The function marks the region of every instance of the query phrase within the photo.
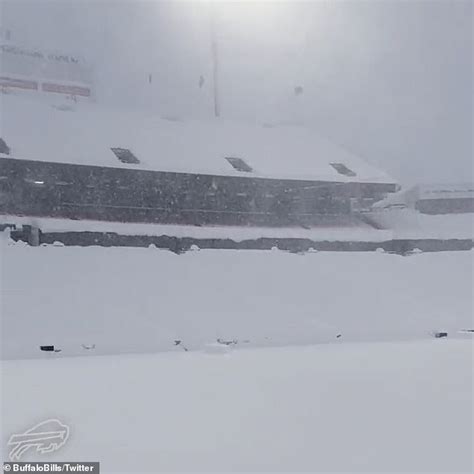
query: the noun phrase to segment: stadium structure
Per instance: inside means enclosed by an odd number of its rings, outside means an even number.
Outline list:
[[[63,222],[60,230],[74,235],[52,235],[47,239],[18,236],[34,244],[59,239],[75,245],[155,245],[171,249],[189,248],[194,244],[215,248],[270,248],[275,246],[298,250],[311,248],[315,240],[352,240],[356,242],[340,247],[352,250],[376,250],[380,242],[391,238],[390,230],[397,228],[391,216],[378,211],[388,203],[397,202],[399,187],[395,180],[348,151],[317,135],[314,130],[300,126],[241,123],[224,119],[186,120],[103,106],[96,101],[92,68],[79,56],[24,47],[12,43],[10,35],[3,34],[0,49],[2,69],[0,76],[2,119],[0,130],[0,226],[42,230],[44,219]],[[163,241],[127,237],[125,241],[116,235],[132,235],[138,226],[140,235],[165,236]],[[229,244],[225,239],[242,240],[243,229],[251,239],[271,239],[260,243]],[[183,237],[191,240],[178,243],[168,240]],[[321,229],[335,230],[336,234],[321,234]],[[414,243],[405,243],[399,248],[414,248]],[[472,238],[462,245],[472,248]],[[360,245],[361,240],[370,241],[370,245]],[[198,236],[208,241],[193,242]]]
[[[397,188],[394,180],[347,151],[317,136],[312,130],[294,126],[256,126],[223,120],[189,121],[172,120],[102,107],[93,100],[92,73],[83,60],[71,55],[20,48],[8,42],[1,45],[3,69],[0,79],[3,116],[0,141],[1,214],[10,215],[133,222],[196,225],[256,226],[330,226],[360,223],[359,214]]]
[[[349,153],[316,136],[312,131],[295,127],[264,128],[219,121],[201,122],[193,121],[173,122],[162,119],[104,109],[93,103],[79,103],[66,109],[56,107],[41,99],[22,98],[6,94],[2,100],[5,113],[2,135],[3,147],[1,157],[2,208],[4,214],[115,221],[201,225],[312,226],[355,221],[357,214],[396,189],[396,182]]]
[[[415,257],[417,264],[386,253],[406,255],[444,250],[472,250],[472,225],[455,214],[447,226],[445,216],[422,215],[415,210],[380,208],[373,203],[386,203],[398,193],[396,181],[346,150],[318,136],[313,130],[300,126],[239,123],[223,119],[183,120],[104,106],[97,101],[90,68],[77,56],[14,46],[8,36],[0,49],[1,78],[0,171],[0,232],[5,279],[2,358],[204,349],[277,345],[369,340],[424,334],[433,327],[450,332],[463,327],[468,313],[464,308],[437,316],[435,308],[456,307],[465,269],[464,256],[448,255],[451,273],[433,271],[432,256]],[[440,277],[453,284],[449,291],[438,292]],[[426,328],[427,315],[434,315],[434,323]],[[334,255],[332,251],[348,251],[347,255]],[[432,217],[441,227],[432,227]],[[434,296],[420,299],[420,293]],[[402,220],[407,227],[399,231]]]

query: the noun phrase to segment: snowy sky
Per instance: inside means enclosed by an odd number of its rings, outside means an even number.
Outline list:
[[[220,85],[223,116],[260,122],[293,122],[310,124],[320,132],[384,169],[406,184],[422,181],[467,181],[473,179],[472,125],[473,91],[473,2],[459,0],[333,1],[227,2],[215,0],[215,14],[220,60]],[[212,74],[210,48],[210,10],[208,1],[106,0],[1,0],[0,18],[1,26],[12,30],[14,40],[22,44],[80,54],[94,64],[99,102],[154,110],[162,115],[188,117],[212,117]],[[297,97],[294,92],[298,85],[304,89]],[[200,76],[204,77],[204,85],[199,87]]]

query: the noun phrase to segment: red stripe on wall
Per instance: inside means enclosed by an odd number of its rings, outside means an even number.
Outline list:
[[[49,92],[66,94],[82,96],[86,97],[90,97],[91,93],[90,89],[86,87],[66,85],[53,83],[42,83],[42,90],[45,92]]]
[[[4,76],[0,76],[0,86],[7,87],[11,87],[24,89],[31,90],[38,90],[38,83],[34,81],[19,79]]]

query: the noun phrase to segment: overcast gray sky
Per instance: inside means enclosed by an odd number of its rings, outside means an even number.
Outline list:
[[[384,169],[405,184],[423,181],[467,181],[473,179],[472,117],[473,107],[473,4],[470,0],[404,1],[365,0],[337,1],[224,2],[215,0],[215,13],[220,62],[220,85],[223,117],[263,122],[307,123],[324,135]],[[80,54],[94,64],[99,102],[154,110],[163,115],[190,117],[212,117],[212,74],[210,48],[210,9],[207,1],[105,0],[1,0],[0,25],[12,30],[14,40],[22,44]],[[304,92],[296,97],[293,89],[299,85]],[[153,76],[152,84],[147,83],[150,72]],[[206,82],[199,87],[201,74]]]

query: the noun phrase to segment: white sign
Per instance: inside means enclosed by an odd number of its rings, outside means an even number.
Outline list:
[[[57,52],[49,52],[37,49],[21,47],[4,41],[0,46],[0,87],[14,88],[88,97],[92,96],[92,71],[90,67],[81,57]]]

